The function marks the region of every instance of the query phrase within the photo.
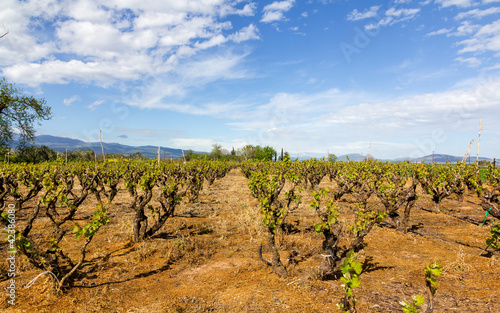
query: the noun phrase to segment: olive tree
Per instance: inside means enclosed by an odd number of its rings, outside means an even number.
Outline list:
[[[13,132],[16,127],[20,133],[19,147],[23,147],[28,143],[34,143],[35,135],[33,124],[42,120],[47,120],[51,118],[51,109],[46,104],[45,99],[37,99],[31,96],[24,95],[21,89],[16,88],[13,83],[9,83],[4,77],[0,81],[0,149],[7,149],[13,141]]]

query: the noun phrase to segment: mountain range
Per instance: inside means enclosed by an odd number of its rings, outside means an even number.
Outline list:
[[[66,150],[81,149],[91,149],[101,155],[101,146],[99,142],[85,142],[81,140],[48,135],[41,135],[36,137],[35,142],[37,146],[46,146],[58,152],[65,152]],[[130,155],[139,152],[144,156],[148,158],[156,158],[158,154],[158,146],[132,146],[115,143],[109,143],[103,142],[104,153],[112,153]],[[380,161],[401,162],[399,161],[422,162],[432,163],[433,161],[437,163],[447,163],[445,162],[455,163],[462,160],[464,157],[442,154],[435,154],[416,158],[380,159]],[[181,158],[186,150],[164,147],[160,147],[160,153],[161,157],[177,158]],[[300,161],[312,158],[318,158],[327,157],[327,154],[313,153],[306,153],[298,154],[289,153],[294,160],[296,154]],[[360,161],[364,160],[366,156],[357,153],[353,154],[342,155],[338,156],[338,161],[345,161],[348,159],[352,161]],[[479,160],[493,161],[491,158],[479,157]],[[194,151],[194,153],[202,154],[209,152]],[[12,147],[17,146],[17,140],[14,140]],[[471,156],[469,161],[474,162],[476,158]]]
[[[86,142],[81,140],[47,135],[41,135],[35,137],[35,144],[38,146],[46,146],[58,152],[65,152],[66,150],[83,149],[83,150],[90,149],[94,151],[98,155],[102,153],[100,142]],[[130,155],[139,152],[144,156],[148,158],[156,158],[158,155],[158,146],[134,146],[124,145],[117,143],[109,143],[103,142],[103,149],[106,154],[114,153],[119,154]],[[171,158],[182,158],[184,150],[165,147],[160,147],[160,154],[162,158],[166,157]],[[12,147],[17,146],[17,141],[14,140]],[[195,151],[195,153],[204,153],[206,152],[201,152]]]

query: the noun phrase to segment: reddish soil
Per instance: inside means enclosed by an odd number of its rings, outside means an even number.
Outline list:
[[[314,233],[315,213],[309,206],[311,191],[302,191],[303,201],[299,209],[287,219],[293,227],[289,234],[278,236],[284,262],[291,250],[311,256],[290,270],[289,277],[281,279],[259,259],[257,252],[260,243],[264,244],[264,257],[270,259],[270,253],[265,244],[266,237],[256,200],[250,195],[246,180],[238,169],[234,169],[225,177],[202,191],[196,204],[182,203],[157,236],[145,242],[135,244],[132,240],[132,211],[129,205],[130,199],[125,190],[121,190],[109,209],[111,222],[99,232],[89,246],[84,269],[88,275],[63,294],[55,294],[52,279],[47,275],[40,276],[30,288],[22,288],[41,272],[18,258],[16,282],[16,306],[9,305],[6,289],[8,282],[4,277],[0,284],[4,291],[0,311],[13,312],[338,312],[336,304],[344,293],[340,280],[319,280],[315,278],[315,269],[323,260],[321,249],[322,236]],[[483,227],[458,219],[466,217],[482,223],[485,213],[480,209],[477,198],[467,197],[464,203],[449,198],[442,205],[444,213],[427,212],[433,205],[423,196],[413,210],[412,221],[416,233],[400,234],[388,226],[375,227],[365,240],[369,244],[357,259],[365,264],[360,276],[361,286],[355,289],[358,312],[401,312],[399,302],[419,293],[427,298],[423,268],[437,259],[444,269],[438,281],[434,312],[500,312],[500,261],[495,254],[486,253],[479,257],[489,233],[488,223]],[[61,244],[75,260],[82,242],[69,236]],[[79,212],[79,218],[87,220],[96,204],[94,198],[90,197]],[[36,226],[48,236],[51,230],[45,227],[42,220]],[[325,177],[320,186],[333,186]],[[1,270],[6,273],[7,261],[2,261]],[[2,255],[7,256],[7,246],[2,244]],[[371,205],[378,205],[374,198]],[[423,313],[427,304],[421,306]]]

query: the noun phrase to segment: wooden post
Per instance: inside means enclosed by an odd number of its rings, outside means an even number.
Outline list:
[[[479,148],[480,144],[481,132],[481,120],[480,118],[479,129],[478,142],[477,153],[476,162],[480,161],[478,160],[479,156]]]
[[[495,168],[496,164],[496,160],[494,157],[493,162],[493,168]]]
[[[160,166],[160,144],[159,142],[158,151],[158,166]]]
[[[65,158],[65,164],[67,165],[68,160],[67,149],[66,147]]]
[[[101,129],[100,131],[99,138],[102,151],[103,159],[104,162],[106,162],[105,159],[105,155],[104,153],[102,140],[101,133]]]

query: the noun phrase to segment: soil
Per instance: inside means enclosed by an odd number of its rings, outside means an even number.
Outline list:
[[[16,306],[8,304],[7,288],[10,282],[5,277],[7,262],[2,262],[1,269],[4,274],[0,286],[4,290],[0,311],[9,312],[339,312],[336,305],[345,293],[340,280],[318,280],[315,270],[323,260],[321,248],[322,236],[314,233],[315,213],[309,206],[311,191],[302,191],[303,201],[299,208],[288,217],[288,232],[277,237],[285,265],[289,253],[293,250],[306,258],[290,270],[288,278],[279,278],[258,256],[258,248],[263,243],[263,257],[270,260],[271,254],[265,243],[266,234],[256,201],[250,194],[247,181],[238,168],[233,170],[210,186],[205,186],[196,203],[182,203],[156,236],[144,242],[136,243],[132,241],[132,211],[128,194],[123,188],[109,208],[110,223],[101,229],[89,246],[83,270],[88,274],[63,293],[55,293],[52,276],[42,275],[28,288],[23,288],[41,272],[18,257],[16,263]],[[360,287],[354,289],[357,312],[401,312],[399,301],[409,301],[415,293],[428,297],[425,284],[424,267],[437,260],[444,268],[442,275],[437,280],[438,287],[434,302],[434,312],[500,312],[500,261],[497,254],[488,251],[482,254],[492,218],[488,216],[485,227],[480,226],[485,217],[477,198],[467,195],[464,202],[446,198],[442,205],[442,213],[430,212],[433,205],[424,195],[417,202],[412,214],[413,231],[402,235],[386,223],[374,228],[366,238],[367,247],[357,257],[363,264]],[[94,197],[89,197],[78,212],[77,222],[81,225],[88,219],[96,205]],[[70,252],[72,258],[77,260],[83,240],[68,236],[61,245]],[[36,226],[47,238],[51,231],[42,219]],[[333,188],[333,184],[325,178],[319,186]],[[7,256],[7,245],[2,243],[2,255]],[[428,302],[419,307],[424,313]],[[371,199],[370,205],[379,205],[375,199]],[[20,215],[17,223],[22,224],[24,216]],[[352,217],[346,215],[345,224]],[[342,205],[351,205],[347,199]]]

